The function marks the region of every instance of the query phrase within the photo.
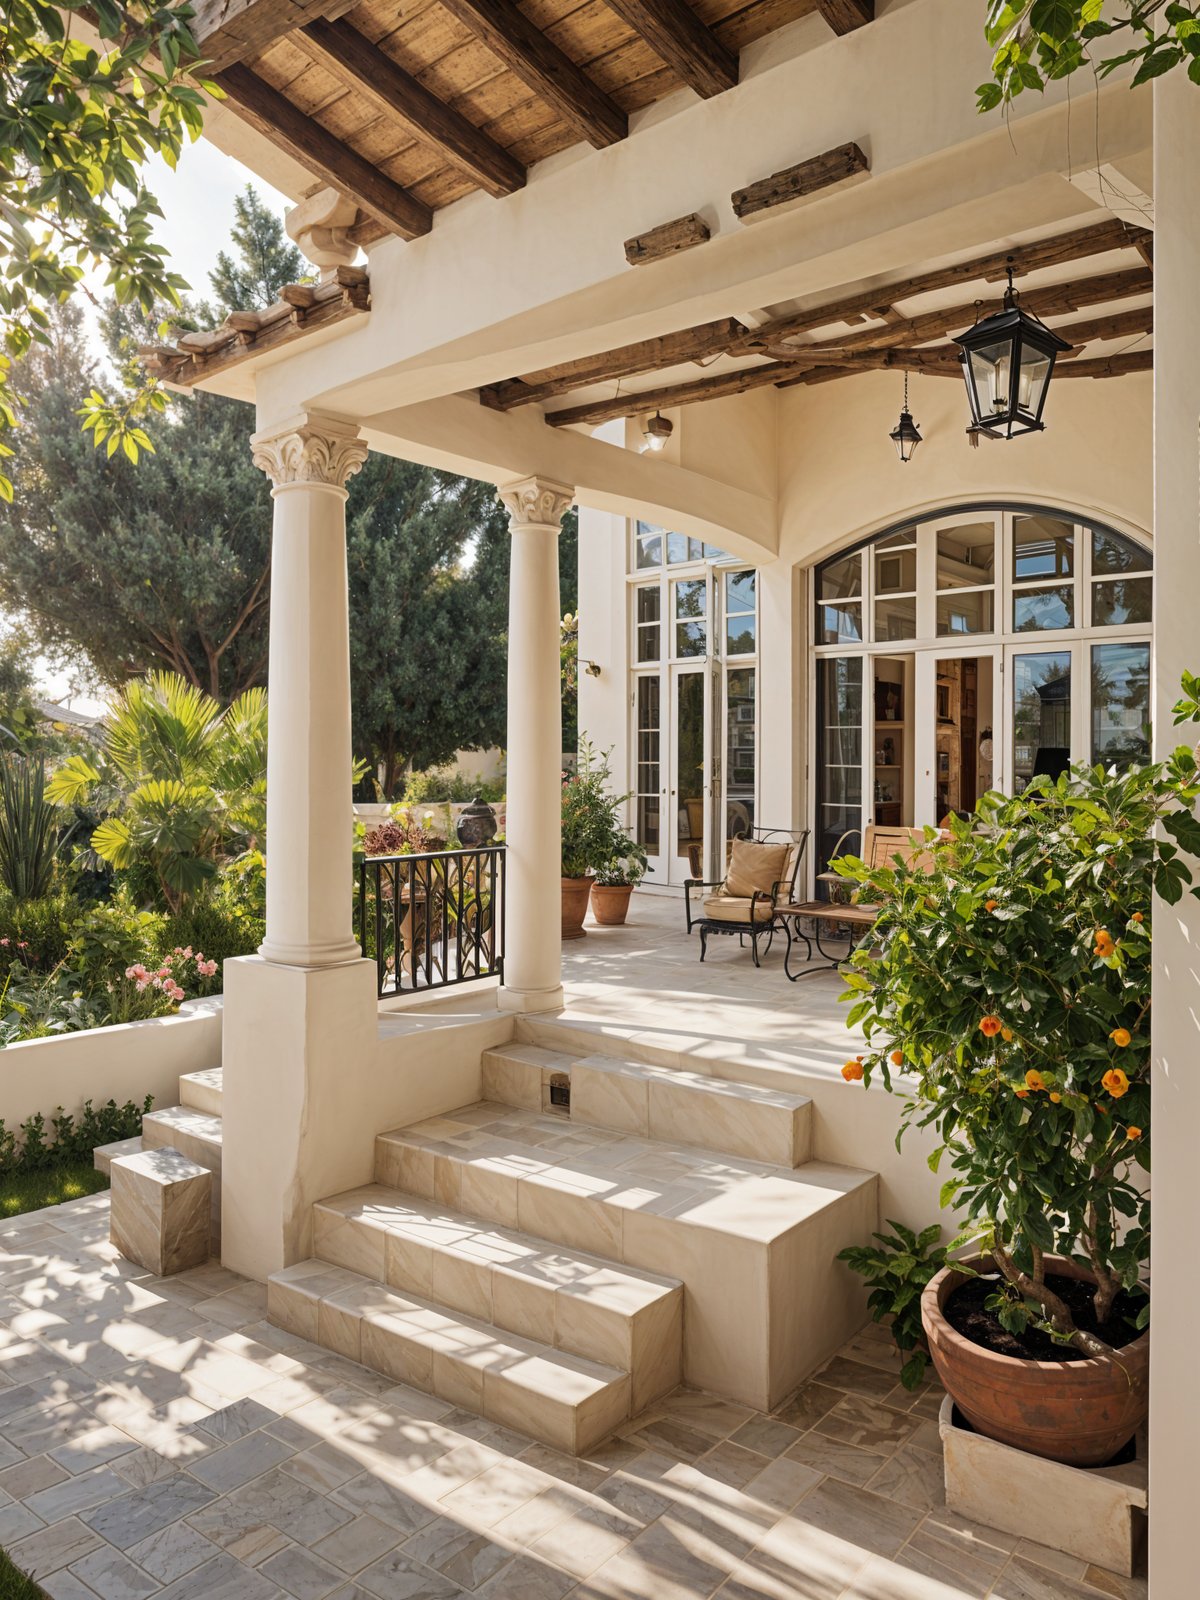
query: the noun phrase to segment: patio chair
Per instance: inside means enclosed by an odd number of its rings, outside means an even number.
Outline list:
[[[838,889],[849,891],[853,884],[832,869],[818,875],[817,882],[828,885],[831,898],[793,904],[788,907],[787,931],[789,935],[789,948],[784,967],[789,977],[791,935],[804,942],[810,960],[813,943],[822,958],[834,966],[841,965],[871,930],[881,908],[871,903],[836,898]],[[930,871],[933,861],[922,829],[868,824],[865,830],[850,829],[840,837],[830,857],[831,866],[839,857],[855,853],[843,848],[850,839],[862,839],[861,859],[873,868],[889,865],[897,856],[908,863],[915,863]],[[845,927],[849,946],[844,956],[834,957],[821,944],[821,926]],[[813,937],[811,942],[798,924],[801,918],[812,923]]]
[[[792,900],[811,830],[796,833],[789,830],[754,828],[750,836],[733,840],[725,878],[719,881],[685,880],[686,931],[700,930],[700,961],[705,959],[709,934],[738,935],[741,945],[749,935],[754,966],[760,966],[759,941],[765,937],[768,950],[775,932],[783,928],[778,909]]]

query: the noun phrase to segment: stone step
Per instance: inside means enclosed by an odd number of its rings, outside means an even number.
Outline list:
[[[531,1045],[514,1044],[486,1051],[483,1058],[484,1096],[526,1109],[552,1110],[547,1103],[547,1086],[566,1076],[570,1087],[569,1115],[572,1123],[583,1123],[667,1142],[687,1144],[789,1167],[798,1166],[811,1156],[812,1104],[807,1097],[752,1085],[721,1080],[691,1071],[602,1054],[575,1057]]]
[[[213,1174],[212,1195],[212,1253],[220,1254],[222,1129],[220,1118],[184,1105],[178,1105],[149,1113],[143,1118],[142,1141],[144,1149],[171,1147]]]
[[[268,1282],[268,1318],[275,1325],[402,1383],[414,1386],[569,1454],[590,1451],[630,1414],[630,1375],[505,1331],[421,1297],[404,1294],[366,1277],[318,1260],[306,1260],[273,1275]]]
[[[314,1254],[323,1260],[546,1345],[629,1372],[634,1414],[678,1386],[682,1376],[682,1287],[678,1280],[644,1273],[489,1222],[484,1222],[438,1203],[375,1184],[321,1202],[314,1207]]]
[[[834,1258],[843,1246],[865,1242],[878,1224],[877,1174],[859,1169],[812,1161],[793,1168],[572,1123],[537,1111],[484,1102],[378,1136],[375,1177],[380,1183],[554,1243],[684,1283],[684,1376],[688,1382],[768,1411],[837,1351],[865,1319],[865,1295],[859,1279]]]
[[[143,1144],[140,1134],[126,1139],[112,1142],[93,1149],[93,1164],[95,1169],[111,1177],[111,1165],[113,1160],[141,1153]]]
[[[179,1097],[181,1105],[217,1117],[221,1116],[222,1086],[222,1068],[217,1067],[182,1075],[179,1079]]]

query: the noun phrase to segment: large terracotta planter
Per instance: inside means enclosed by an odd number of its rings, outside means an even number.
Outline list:
[[[923,1291],[921,1311],[930,1354],[941,1383],[971,1425],[984,1436],[1046,1458],[1078,1466],[1099,1466],[1110,1460],[1144,1423],[1148,1410],[1149,1331],[1109,1356],[1069,1362],[1023,1360],[995,1353],[969,1341],[949,1325],[943,1309],[950,1294],[967,1278],[949,1266],[937,1274]],[[1089,1273],[1066,1259],[1046,1257],[1047,1272],[1091,1281]],[[969,1263],[983,1271],[993,1270],[986,1258]]]
[[[608,926],[616,926],[625,924],[632,892],[632,885],[602,885],[597,883],[593,885],[591,895],[591,909],[597,923]]]
[[[562,910],[561,935],[564,940],[573,939],[585,936],[583,922],[586,915],[593,883],[592,877],[586,876],[581,878],[561,877]]]

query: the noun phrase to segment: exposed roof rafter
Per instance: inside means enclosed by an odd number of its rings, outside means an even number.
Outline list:
[[[708,98],[734,87],[738,81],[739,69],[737,56],[726,48],[685,0],[605,0],[606,4],[622,18],[679,77],[702,97]]]

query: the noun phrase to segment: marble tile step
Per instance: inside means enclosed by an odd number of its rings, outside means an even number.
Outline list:
[[[268,1318],[273,1324],[400,1382],[409,1384],[570,1454],[589,1451],[631,1414],[630,1375],[610,1366],[595,1363],[505,1331],[421,1297],[401,1293],[369,1278],[316,1259],[285,1268],[268,1279]]]
[[[181,1105],[215,1117],[221,1116],[222,1086],[222,1068],[217,1067],[182,1075],[179,1079],[179,1096]]]
[[[95,1148],[93,1152],[93,1164],[96,1170],[111,1176],[111,1167],[112,1161],[126,1156],[140,1154],[143,1148],[143,1143],[140,1135],[123,1140],[115,1141]]]
[[[683,1281],[684,1287],[684,1373],[687,1381],[768,1410],[834,1354],[865,1318],[862,1284],[835,1257],[845,1245],[866,1242],[878,1224],[878,1175],[858,1168],[808,1161],[795,1168],[570,1122],[529,1109],[483,1102],[378,1136],[375,1151],[376,1182],[559,1245]]]
[[[805,1096],[719,1079],[685,1069],[622,1058],[606,1053],[576,1055],[518,1043],[488,1050],[483,1057],[484,1097],[525,1109],[553,1110],[548,1099],[550,1084],[568,1077],[570,1090],[569,1120],[650,1138],[693,1145],[785,1166],[797,1166],[811,1156],[812,1102]]]
[[[222,1143],[220,1118],[184,1105],[178,1105],[152,1112],[143,1117],[142,1140],[144,1149],[172,1147],[200,1166],[206,1168],[213,1174],[212,1195],[212,1249],[219,1254],[221,1214],[221,1169]]]
[[[374,1184],[322,1201],[314,1207],[314,1255],[326,1261],[549,1346],[629,1372],[635,1414],[676,1387],[682,1380],[683,1292],[678,1280],[643,1272],[491,1222],[485,1222],[440,1203]]]

